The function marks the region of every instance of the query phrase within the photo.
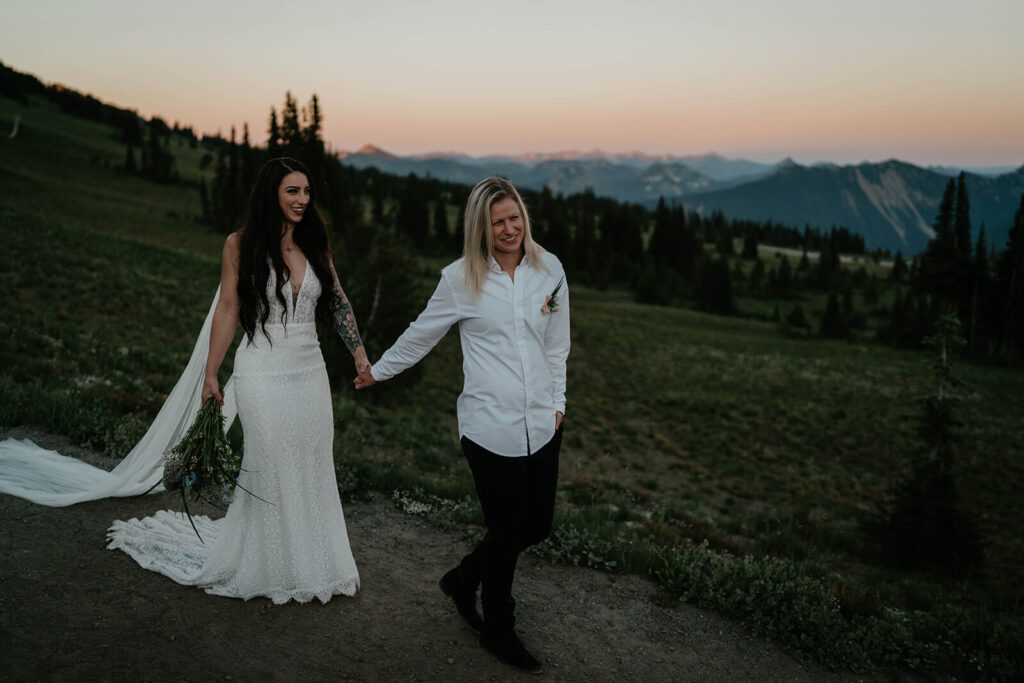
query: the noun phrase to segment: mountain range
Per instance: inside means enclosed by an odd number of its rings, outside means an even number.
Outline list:
[[[706,215],[719,210],[728,218],[775,222],[797,227],[810,226],[823,229],[841,225],[863,236],[869,249],[881,248],[912,254],[922,251],[933,234],[932,227],[946,183],[963,169],[947,167],[925,168],[897,160],[849,165],[824,164],[800,165],[788,158],[773,165],[712,154],[685,156],[641,154],[607,154],[599,151],[476,157],[453,152],[406,156],[393,155],[369,144],[357,151],[339,155],[341,162],[358,168],[373,167],[385,172],[401,175],[413,174],[472,185],[486,175],[502,175],[524,188],[539,190],[546,186],[554,193],[572,194],[590,187],[597,195],[653,206],[661,198]],[[965,172],[974,231],[984,224],[988,243],[1002,249],[1024,190],[1024,165],[1016,169],[995,166]]]

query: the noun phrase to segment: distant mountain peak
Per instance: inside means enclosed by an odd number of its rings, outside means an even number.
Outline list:
[[[399,159],[399,157],[384,150],[370,143],[367,143],[354,152],[349,152],[343,151],[338,154],[338,159],[344,159],[350,156],[355,155],[372,156],[380,158],[393,159]]]

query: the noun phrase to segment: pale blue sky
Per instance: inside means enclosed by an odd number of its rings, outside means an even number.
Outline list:
[[[267,113],[290,89],[302,103],[317,92],[326,114],[326,138],[338,149],[353,149],[369,141],[399,154],[453,149],[474,154],[597,148],[686,154],[709,152],[772,161],[788,155],[800,160],[848,162],[896,157],[919,163],[1024,164],[1024,2],[1004,0],[965,2],[903,0],[655,2],[526,1],[497,4],[451,0],[432,2],[251,2],[111,0],[35,0],[5,6],[0,17],[0,61],[50,82],[61,82],[110,102],[216,133],[248,120],[255,138],[263,140]]]

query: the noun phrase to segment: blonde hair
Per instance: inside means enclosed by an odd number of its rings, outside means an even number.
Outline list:
[[[494,247],[490,213],[491,206],[496,202],[506,198],[512,198],[518,206],[523,226],[523,250],[533,267],[548,271],[548,267],[541,257],[544,249],[533,240],[528,212],[517,190],[508,180],[498,177],[489,177],[479,182],[471,191],[464,213],[464,240],[463,267],[466,285],[473,299],[478,299],[481,295],[483,284],[490,269],[489,263]]]

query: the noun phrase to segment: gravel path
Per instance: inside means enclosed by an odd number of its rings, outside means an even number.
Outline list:
[[[502,681],[506,680],[615,681],[882,681],[891,677],[831,673],[812,664],[797,662],[774,644],[749,636],[740,624],[686,604],[664,604],[655,585],[639,577],[607,575],[593,570],[553,565],[526,554],[517,571],[518,628],[525,642],[546,667],[541,677],[518,673],[484,653],[437,586],[437,579],[467,551],[466,533],[446,531],[399,510],[383,495],[345,505],[350,537],[362,578],[361,592],[354,598],[339,597],[326,604],[273,606],[266,598],[243,601],[211,596],[140,568],[126,554],[105,550],[105,531],[112,520],[147,515],[169,503],[160,495],[131,499],[110,499],[63,508],[48,508],[0,494],[4,552],[0,558],[0,680],[211,680]],[[85,454],[56,439],[44,445],[81,456]]]

